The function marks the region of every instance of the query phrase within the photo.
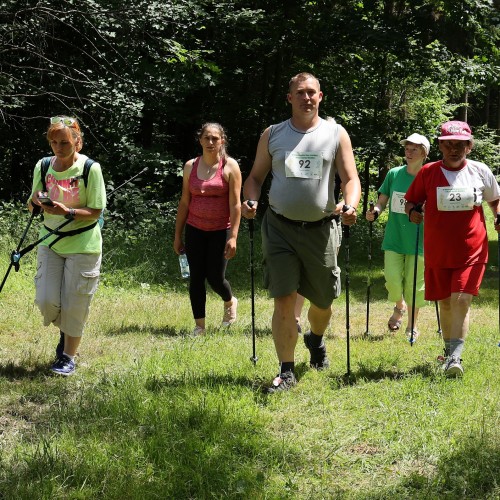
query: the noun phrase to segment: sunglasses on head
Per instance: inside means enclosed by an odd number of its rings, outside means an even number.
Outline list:
[[[50,118],[50,123],[53,124],[62,123],[66,126],[70,126],[73,125],[76,121],[74,118],[57,116],[55,116]]]

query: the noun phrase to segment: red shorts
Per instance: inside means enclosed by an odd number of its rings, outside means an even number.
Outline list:
[[[425,282],[425,299],[431,301],[442,300],[450,297],[452,293],[466,293],[477,297],[482,279],[485,272],[486,264],[482,263],[472,265],[461,268],[425,268],[424,274]]]

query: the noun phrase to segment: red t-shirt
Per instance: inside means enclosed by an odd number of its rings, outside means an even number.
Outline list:
[[[224,230],[230,228],[229,191],[229,185],[223,176],[223,171],[225,160],[221,158],[216,173],[211,179],[207,180],[199,179],[197,173],[200,157],[197,157],[193,164],[189,179],[189,187],[191,196],[187,223],[199,229],[207,231]]]
[[[425,265],[429,267],[450,268],[458,268],[478,263],[486,263],[488,259],[488,244],[484,213],[481,205],[475,205],[470,209],[450,211],[445,211],[438,209],[438,187],[452,187],[446,177],[442,169],[453,171],[445,167],[441,161],[424,165],[415,178],[405,196],[406,200],[414,204],[421,204],[425,202],[424,229],[425,229],[424,246]],[[464,188],[464,174],[471,189],[481,189],[482,180],[479,173],[472,165],[465,162],[464,166],[457,170],[467,169],[461,177],[460,188]]]

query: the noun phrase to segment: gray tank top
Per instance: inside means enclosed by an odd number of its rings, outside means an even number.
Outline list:
[[[299,131],[293,127],[290,120],[271,126],[268,149],[272,159],[272,180],[269,195],[269,202],[272,210],[292,220],[311,221],[319,220],[332,214],[336,205],[334,197],[335,183],[335,170],[334,161],[339,145],[339,135],[341,126],[332,121],[320,120],[319,126],[307,132]]]

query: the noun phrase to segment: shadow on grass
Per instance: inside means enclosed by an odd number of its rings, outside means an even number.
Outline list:
[[[185,328],[178,329],[173,326],[167,325],[159,327],[144,326],[137,324],[130,324],[108,329],[102,332],[104,336],[112,337],[134,333],[138,333],[150,335],[157,337],[192,337],[192,331]],[[225,333],[230,334],[231,332],[230,328],[221,327],[217,328],[209,327],[206,334],[208,336],[218,333]],[[258,337],[265,337],[271,335],[271,330],[268,326],[267,328],[255,328],[255,335]],[[252,333],[251,328],[246,328],[246,333],[251,336]]]
[[[229,374],[201,373],[187,372],[182,374],[174,375],[168,374],[149,377],[145,383],[145,388],[154,393],[160,392],[166,388],[193,387],[200,387],[212,389],[216,387],[232,387],[236,386],[254,388],[256,382],[246,377],[234,377]]]
[[[366,499],[397,498],[413,498],[417,499],[438,498],[492,498],[499,498],[500,484],[498,473],[500,469],[500,444],[494,440],[478,434],[470,436],[464,436],[464,441],[455,443],[451,452],[442,454],[436,466],[434,473],[429,476],[428,472],[415,470],[405,477],[398,483],[385,489],[378,489],[362,496]]]
[[[410,376],[418,375],[433,379],[437,376],[436,370],[430,363],[417,365],[407,370],[401,370],[396,367],[389,369],[383,368],[380,366],[376,368],[370,367],[360,362],[358,366],[355,370],[351,369],[351,374],[344,373],[344,374],[329,377],[333,388],[341,388],[345,386],[354,386],[360,382],[388,380],[398,380],[406,378]]]
[[[184,329],[179,330],[172,326],[167,325],[160,327],[145,326],[138,324],[129,324],[127,325],[123,325],[119,327],[111,328],[102,332],[104,336],[114,337],[122,335],[126,335],[132,333],[138,333],[156,336],[157,337],[178,337],[187,336],[191,333]]]
[[[273,377],[257,377],[251,378],[247,376],[233,376],[229,374],[203,373],[186,372],[176,375],[168,374],[149,377],[145,384],[145,388],[154,393],[158,393],[166,389],[187,387],[185,388],[199,387],[212,389],[217,388],[225,388],[238,386],[250,388],[255,391],[256,395],[267,395]],[[295,374],[297,381],[310,369],[306,363],[297,363],[295,366]]]
[[[29,367],[25,367],[21,365],[14,364],[12,361],[5,364],[0,364],[0,376],[9,380],[12,381],[20,379],[36,379],[42,377],[44,378],[50,375],[49,367],[51,366],[47,363],[37,363]]]
[[[192,386],[189,379],[169,378],[148,381],[149,388],[156,391],[154,398],[145,398],[143,385],[130,385],[130,380],[105,379],[81,391],[76,401],[69,398],[64,405],[46,406],[43,416],[38,413],[32,439],[20,444],[19,455],[12,461],[4,460],[0,474],[1,486],[0,498],[231,498],[264,498],[268,492],[268,482],[281,464],[296,463],[300,457],[297,448],[272,436],[264,421],[241,410],[230,392],[206,391]],[[208,375],[195,378],[196,384],[208,387],[238,384],[246,387],[252,382],[242,377]],[[44,398],[50,399],[49,394],[42,393]]]

